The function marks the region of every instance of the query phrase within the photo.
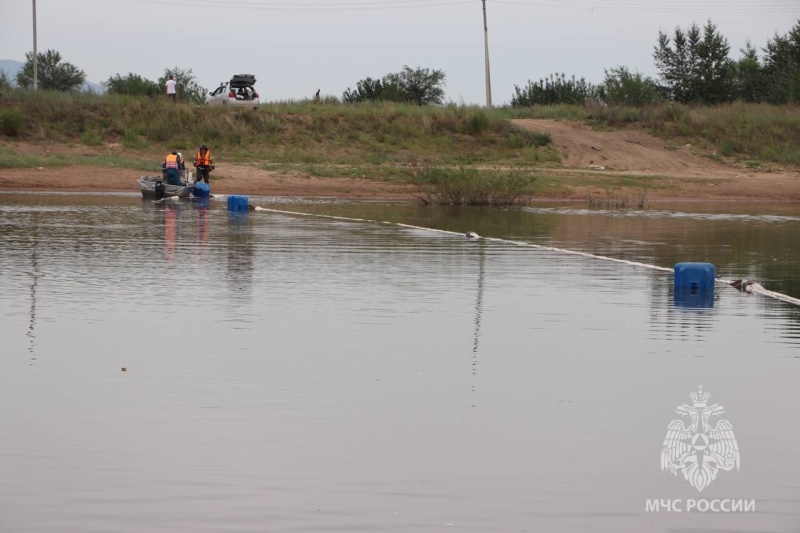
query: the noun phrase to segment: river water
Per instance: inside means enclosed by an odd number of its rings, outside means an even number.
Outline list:
[[[550,204],[519,209],[452,209],[369,202],[250,198],[265,210],[232,216],[223,202],[159,204],[128,195],[60,195],[0,194],[0,532],[247,532],[470,531],[481,532],[800,531],[800,396],[796,389],[800,367],[800,307],[718,285],[712,296],[675,296],[671,272],[567,253],[553,247],[670,268],[682,260],[714,263],[718,277],[754,279],[769,289],[800,298],[800,212],[794,205],[660,205],[648,211],[602,211]],[[681,411],[706,412],[717,431],[690,438],[675,474],[662,469],[662,449],[676,450],[667,430],[691,425]],[[704,485],[683,471],[698,457],[708,475]],[[721,449],[726,468],[703,461]],[[463,236],[470,229],[487,238],[471,241]]]

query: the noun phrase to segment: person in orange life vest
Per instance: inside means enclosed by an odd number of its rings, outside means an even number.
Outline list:
[[[164,162],[162,163],[162,167],[166,172],[167,183],[170,185],[181,185],[179,170],[180,166],[181,166],[180,159],[177,152],[173,151],[172,153],[167,155]]]
[[[197,182],[202,180],[209,184],[209,172],[215,169],[213,157],[212,158],[211,153],[206,144],[202,144],[196,154],[194,164],[197,170]]]

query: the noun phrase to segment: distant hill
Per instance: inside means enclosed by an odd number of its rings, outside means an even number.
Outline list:
[[[17,61],[5,59],[1,59],[0,62],[0,71],[4,71],[8,76],[12,82],[14,82],[18,71],[21,70],[24,65],[24,63]]]
[[[15,83],[17,73],[23,68],[24,64],[23,62],[6,59],[2,59],[0,62],[0,71],[4,71],[8,76],[13,84]],[[96,93],[105,93],[106,91],[104,87],[100,84],[87,81],[83,87],[84,91]]]

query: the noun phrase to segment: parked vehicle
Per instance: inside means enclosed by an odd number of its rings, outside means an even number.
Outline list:
[[[255,88],[256,79],[254,75],[250,74],[237,74],[232,77],[229,82],[224,82],[215,90],[209,93],[207,100],[208,105],[231,105],[258,108],[259,104],[259,95]]]

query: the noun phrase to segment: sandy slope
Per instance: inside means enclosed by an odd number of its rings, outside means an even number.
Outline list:
[[[699,199],[800,200],[800,173],[797,169],[765,168],[759,170],[740,168],[714,160],[711,153],[701,155],[691,145],[671,145],[662,140],[643,132],[633,130],[601,132],[579,123],[561,121],[524,119],[512,121],[519,127],[552,134],[552,144],[561,154],[565,171],[589,173],[601,188],[604,184],[604,176],[612,175],[639,176],[662,176],[660,187],[648,190],[648,197],[661,198]]]

